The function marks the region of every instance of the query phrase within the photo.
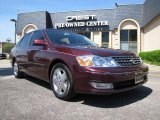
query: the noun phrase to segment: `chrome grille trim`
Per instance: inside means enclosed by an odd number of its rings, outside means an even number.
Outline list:
[[[119,66],[124,67],[129,67],[140,66],[141,64],[141,59],[139,57],[135,56],[112,56],[112,58],[116,61]]]

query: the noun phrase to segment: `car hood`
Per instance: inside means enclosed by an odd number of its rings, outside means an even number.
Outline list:
[[[75,56],[88,55],[95,55],[103,57],[112,56],[136,56],[135,54],[128,51],[120,50],[111,49],[107,49],[96,47],[90,47],[76,46],[77,47],[71,46],[56,46],[55,49],[60,52],[65,52],[63,53],[71,54]]]

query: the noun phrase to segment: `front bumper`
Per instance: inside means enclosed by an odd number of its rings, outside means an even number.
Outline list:
[[[74,79],[75,79],[74,86],[75,92],[81,93],[92,94],[111,94],[125,91],[136,88],[137,87],[142,85],[147,82],[148,78],[148,67],[144,65],[137,67],[131,67],[125,68],[127,67],[113,68],[83,68],[83,70],[79,71],[77,75],[76,75]],[[91,85],[91,82],[100,83],[109,83],[113,84],[113,88],[109,89],[102,89],[96,88]],[[139,82],[135,81],[136,72],[137,73],[142,73],[141,77],[144,79]]]

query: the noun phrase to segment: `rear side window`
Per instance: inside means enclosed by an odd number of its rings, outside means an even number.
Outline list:
[[[44,40],[45,42],[45,39],[43,33],[41,31],[37,31],[33,33],[31,37],[31,39],[29,45],[30,46],[34,46],[34,40]]]
[[[21,40],[20,44],[18,46],[21,48],[26,48],[28,46],[31,34],[32,33],[25,35]]]

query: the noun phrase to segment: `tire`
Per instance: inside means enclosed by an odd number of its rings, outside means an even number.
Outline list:
[[[69,100],[74,97],[73,84],[72,76],[70,71],[67,66],[61,63],[57,63],[52,69],[50,76],[50,80],[52,89],[53,92],[56,97],[62,100]]]
[[[13,64],[13,68],[14,76],[17,78],[22,78],[23,76],[23,72],[20,71],[18,63],[17,63],[15,60]]]

